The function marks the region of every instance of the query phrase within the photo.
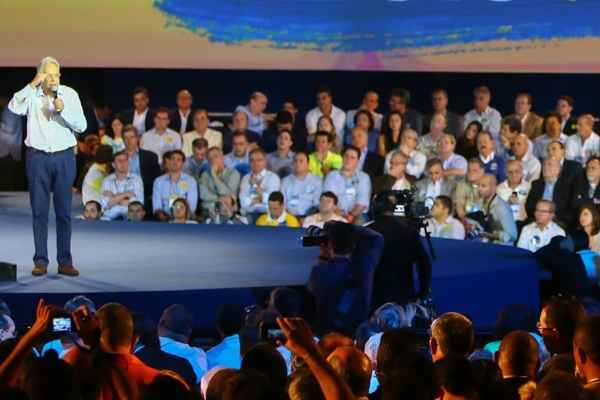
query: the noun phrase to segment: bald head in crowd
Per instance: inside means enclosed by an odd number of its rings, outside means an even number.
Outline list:
[[[368,396],[372,371],[372,368],[370,360],[365,353],[352,346],[346,346],[338,348],[329,355],[327,361],[333,368],[346,382],[355,396],[360,397],[364,397]]]
[[[442,315],[432,322],[431,329],[431,337],[429,342],[432,358],[434,362],[448,356],[467,357],[472,352],[474,344],[474,331],[472,323],[467,317],[459,313],[454,312],[450,312]]]
[[[484,174],[482,178],[479,181],[479,193],[484,199],[488,199],[493,196],[496,192],[497,184],[497,180],[495,176],[490,174]]]
[[[538,345],[535,339],[527,331],[513,331],[505,336],[502,341],[498,352],[496,356],[496,360],[504,378],[515,376],[525,376],[531,380],[535,380],[537,370],[540,362]]]

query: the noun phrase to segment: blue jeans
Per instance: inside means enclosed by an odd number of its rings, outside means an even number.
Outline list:
[[[76,175],[76,168],[75,155],[72,148],[54,153],[48,153],[31,148],[27,148],[26,159],[26,166],[33,220],[33,227],[35,250],[33,261],[36,266],[47,266],[49,262],[47,246],[50,192],[53,192],[53,200],[56,219],[57,243],[57,261],[60,266],[72,266],[72,259],[70,247],[71,235],[72,186]]]

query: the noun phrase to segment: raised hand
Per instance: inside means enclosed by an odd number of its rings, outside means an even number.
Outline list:
[[[284,334],[286,338],[285,346],[296,355],[305,359],[318,353],[318,348],[315,342],[313,334],[307,322],[301,318],[278,318],[277,322]]]
[[[38,72],[30,83],[31,87],[35,88],[42,84],[47,77],[47,74],[42,72]]]

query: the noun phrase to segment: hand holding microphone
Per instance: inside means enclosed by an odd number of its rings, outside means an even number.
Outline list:
[[[51,89],[52,94],[54,98],[53,104],[56,111],[56,112],[60,113],[64,108],[64,103],[62,99],[58,98],[58,85],[54,85]]]

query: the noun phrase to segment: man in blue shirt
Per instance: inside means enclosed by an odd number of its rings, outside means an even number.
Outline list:
[[[256,132],[262,136],[267,127],[266,115],[264,114],[268,101],[267,96],[260,92],[255,92],[250,96],[248,105],[244,106],[238,106],[235,111],[242,111],[248,116],[248,129]]]
[[[370,204],[371,190],[371,182],[369,176],[358,168],[361,151],[356,146],[348,146],[343,153],[343,162],[342,169],[331,171],[327,176],[324,182],[323,190],[333,192],[339,198],[339,207],[347,220],[352,223],[359,224],[363,222],[363,214],[367,212]]]
[[[356,327],[362,322],[367,319],[371,304],[372,291],[375,268],[379,261],[384,241],[382,235],[368,228],[356,226],[336,221],[329,221],[325,225],[326,242],[321,245],[318,263],[312,268],[307,287],[314,297],[317,313],[317,321],[318,333],[333,330],[345,333],[354,334]]]
[[[241,359],[240,340],[239,333],[243,327],[244,313],[242,306],[234,304],[224,304],[217,309],[216,324],[217,330],[222,339],[220,343],[207,351],[208,369],[219,366],[235,369],[240,369],[241,365]]]
[[[247,136],[244,131],[239,131],[234,133],[232,140],[232,151],[224,156],[224,160],[225,166],[230,169],[236,169],[242,177],[250,171],[249,160],[249,144]]]
[[[186,159],[183,169],[184,172],[198,179],[204,171],[208,170],[208,163],[206,159],[208,148],[208,141],[203,138],[197,138],[192,143],[192,155]]]
[[[163,221],[168,220],[171,214],[171,208],[174,202],[178,198],[182,198],[186,199],[192,212],[195,212],[198,202],[198,187],[196,179],[182,171],[185,160],[185,154],[180,150],[173,150],[164,154],[164,161],[167,173],[155,179],[153,190],[153,198],[152,202],[154,215],[158,220]]]
[[[268,211],[268,198],[271,193],[280,189],[281,182],[279,177],[274,173],[266,169],[266,155],[262,149],[256,148],[250,154],[250,159],[251,171],[241,179],[239,197],[241,214],[247,217],[250,223],[254,223],[255,219]]]
[[[485,172],[494,175],[496,178],[497,182],[502,182],[506,179],[505,164],[505,159],[498,155],[495,150],[495,141],[490,133],[482,130],[477,137],[477,146],[480,159],[484,165]]]
[[[294,161],[294,173],[283,179],[282,184],[282,190],[286,203],[286,208],[289,213],[297,217],[305,216],[317,209],[319,205],[319,200],[322,189],[322,179],[308,172],[308,156],[306,152],[301,151],[295,154]]]
[[[16,114],[27,116],[27,137],[25,141],[27,148],[26,161],[28,182],[33,218],[33,227],[35,248],[33,276],[40,276],[47,273],[48,260],[47,239],[50,194],[52,191],[56,217],[58,274],[76,276],[80,273],[74,267],[70,248],[71,232],[72,185],[76,175],[76,168],[74,148],[77,144],[75,134],[84,132],[87,124],[78,95],[72,88],[60,84],[60,65],[57,60],[51,57],[47,57],[41,60],[35,78],[12,97],[8,106],[10,111]]]

